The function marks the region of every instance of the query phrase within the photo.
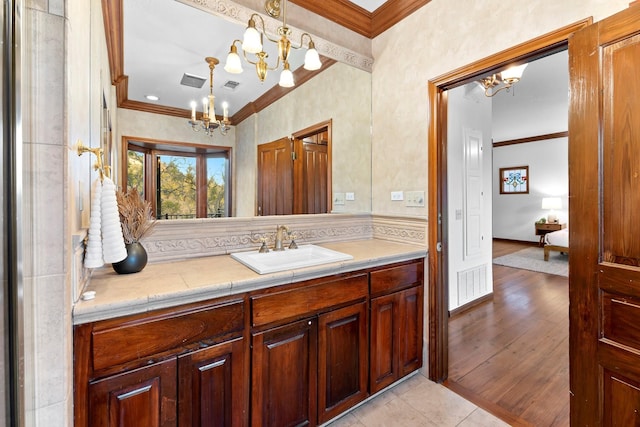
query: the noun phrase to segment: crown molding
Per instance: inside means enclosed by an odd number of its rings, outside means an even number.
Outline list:
[[[369,38],[373,38],[379,35],[418,9],[430,2],[430,0],[390,0],[386,2],[372,13],[346,0],[326,0],[319,2],[316,0],[291,0],[291,2],[312,12],[347,28],[357,33]]]

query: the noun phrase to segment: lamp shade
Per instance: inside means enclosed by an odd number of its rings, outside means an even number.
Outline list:
[[[542,204],[541,208],[543,209],[552,210],[557,210],[562,208],[562,205],[561,198],[557,197],[552,197],[548,198],[543,198],[542,200]]]
[[[252,53],[259,53],[262,49],[262,45],[260,33],[258,31],[254,26],[248,26],[245,31],[242,44],[242,48],[245,52]]]
[[[315,48],[310,48],[306,51],[305,55],[304,68],[311,71],[317,70],[321,68],[321,64],[318,52]]]
[[[283,69],[280,76],[279,85],[282,87],[293,87],[294,85],[293,73],[291,71],[288,66],[288,64],[287,63],[285,69]]]
[[[524,64],[510,67],[500,73],[502,80],[506,82],[515,82],[520,80],[524,71],[528,64]]]
[[[232,50],[228,54],[225,65],[224,70],[230,73],[237,74],[242,73],[243,69],[242,68],[241,60],[239,56],[235,50],[235,46],[232,46]]]

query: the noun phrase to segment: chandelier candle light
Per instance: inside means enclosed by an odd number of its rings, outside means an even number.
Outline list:
[[[292,30],[286,25],[286,1],[268,0],[265,4],[265,9],[270,17],[279,18],[281,9],[283,17],[282,25],[278,27],[279,40],[273,40],[266,35],[265,23],[262,17],[255,13],[251,15],[242,41],[234,40],[231,45],[224,69],[230,73],[238,74],[243,71],[241,62],[236,43],[241,43],[244,58],[248,63],[255,65],[257,75],[261,82],[265,80],[268,70],[275,70],[279,68],[282,61],[283,67],[280,76],[279,85],[283,87],[291,87],[295,85],[293,75],[290,69],[289,56],[291,48],[298,49],[303,48],[303,41],[305,36],[309,37],[308,49],[305,55],[304,68],[311,71],[321,69],[321,62],[313,41],[310,35],[305,32],[300,36],[300,46],[293,45],[289,39]],[[278,58],[275,66],[271,67],[266,62],[268,55],[263,49],[263,36],[272,42],[278,44]],[[262,33],[257,30],[256,24],[259,20],[262,26]],[[255,60],[248,59],[247,53],[255,55]]]
[[[230,127],[230,122],[228,118],[228,105],[225,101],[223,104],[223,120],[216,119],[214,103],[215,98],[213,94],[213,72],[215,67],[219,62],[218,58],[206,57],[205,60],[209,65],[210,73],[210,92],[208,96],[202,100],[203,107],[202,120],[196,120],[196,101],[191,101],[191,118],[189,122],[193,130],[197,132],[203,129],[208,136],[212,137],[216,129],[218,129],[222,135],[226,135]]]

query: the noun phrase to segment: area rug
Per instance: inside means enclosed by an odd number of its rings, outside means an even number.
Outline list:
[[[493,263],[496,264],[511,267],[524,269],[568,277],[568,255],[559,252],[551,251],[549,257],[549,261],[544,261],[544,252],[543,248],[535,247],[530,247],[511,254],[506,255],[493,259]]]

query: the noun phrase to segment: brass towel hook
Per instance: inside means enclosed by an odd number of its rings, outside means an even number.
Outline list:
[[[103,149],[99,147],[91,148],[84,146],[81,140],[78,140],[77,145],[77,149],[78,157],[87,152],[90,152],[96,156],[96,161],[94,165],[94,170],[99,172],[101,182],[103,181],[105,176],[108,178],[110,177],[110,166],[106,165],[106,167],[103,162]]]

